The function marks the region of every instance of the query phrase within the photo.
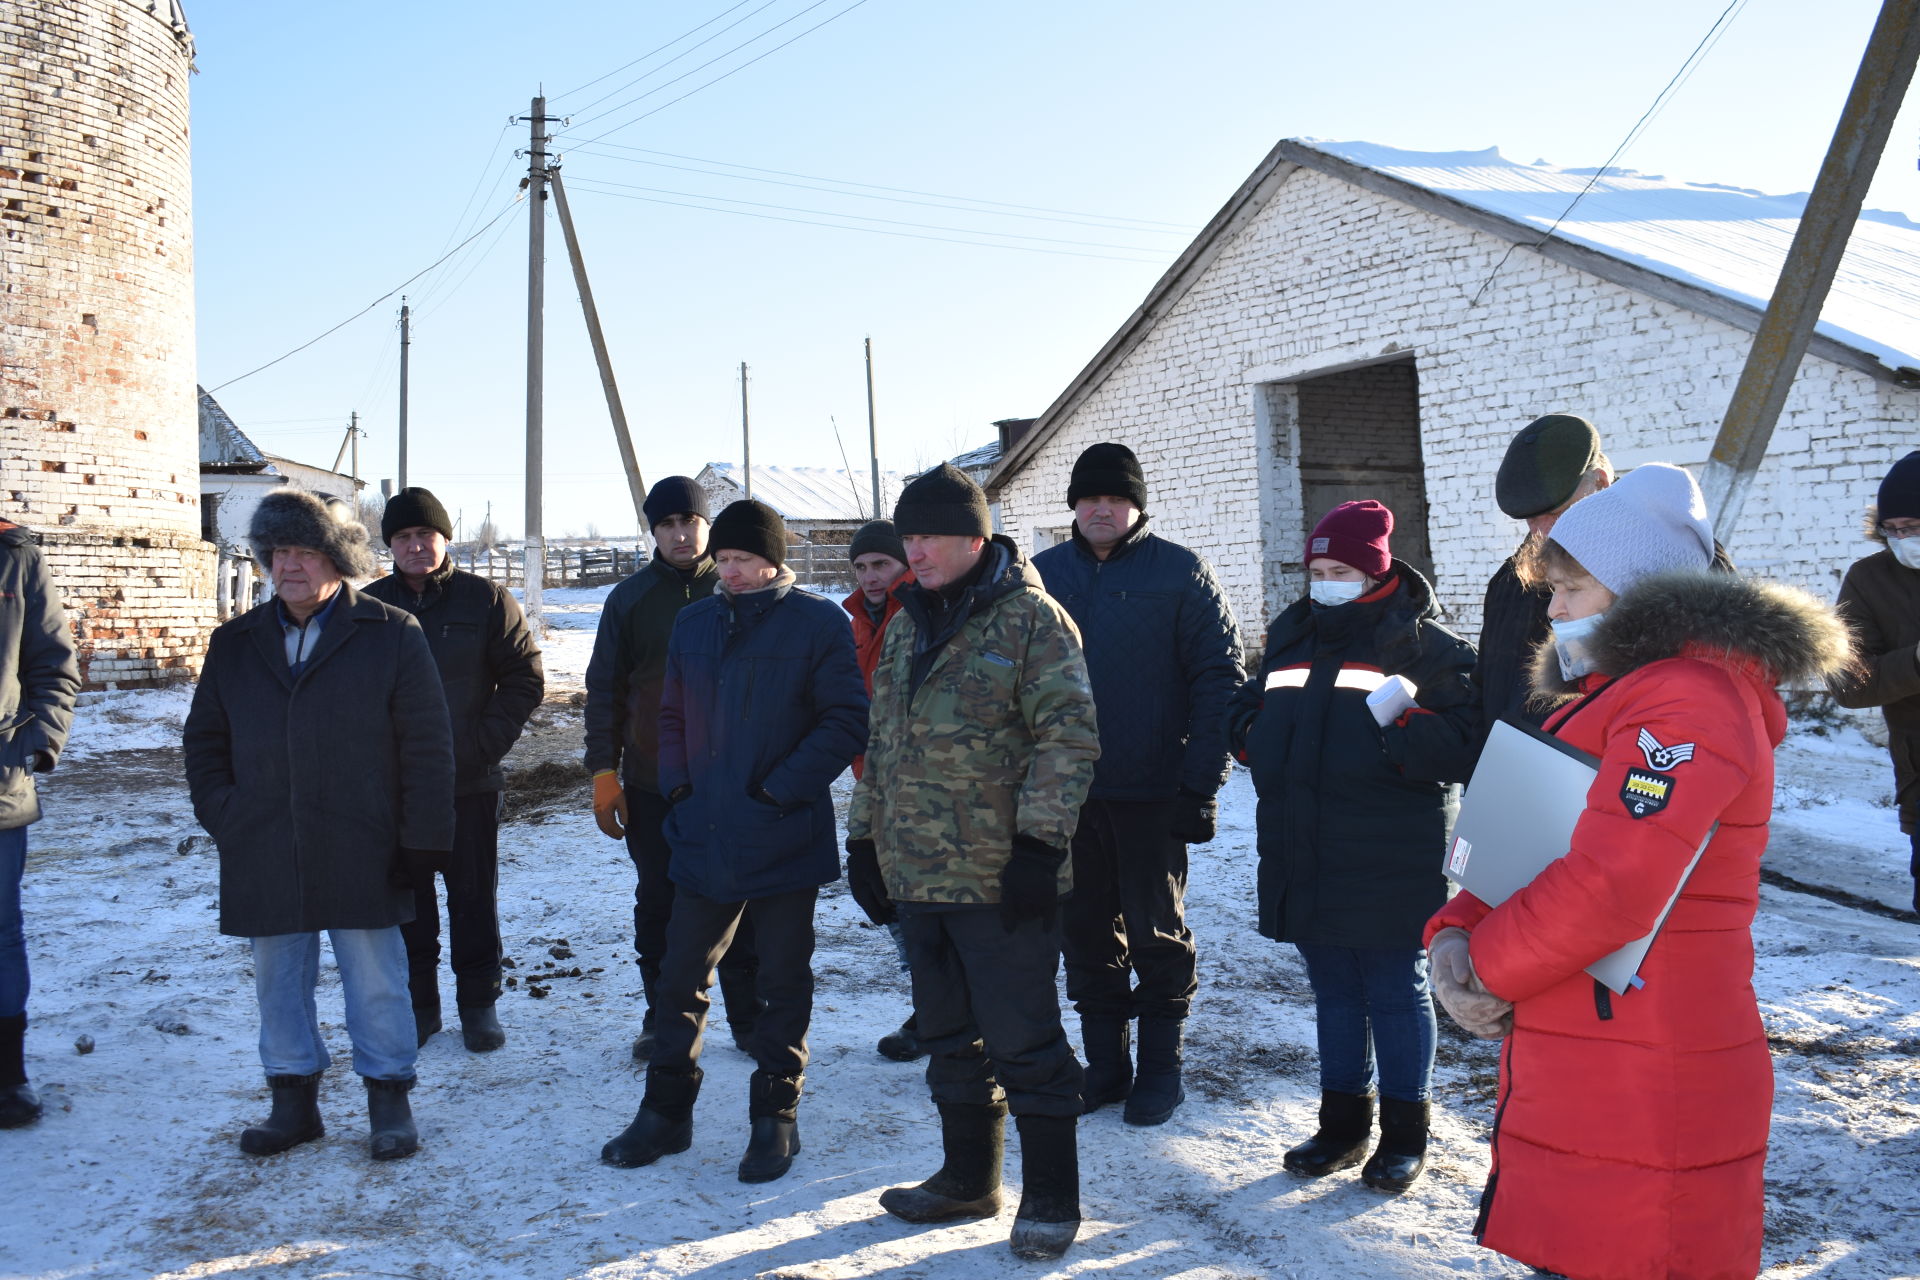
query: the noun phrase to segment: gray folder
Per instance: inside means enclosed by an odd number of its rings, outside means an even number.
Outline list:
[[[1493,728],[1466,791],[1445,860],[1445,876],[1492,906],[1502,903],[1570,849],[1571,836],[1598,771],[1599,759],[1548,734],[1499,720]],[[1616,994],[1623,994],[1634,984],[1639,966],[1705,849],[1705,841],[1692,857],[1651,932],[1595,962],[1586,971]]]

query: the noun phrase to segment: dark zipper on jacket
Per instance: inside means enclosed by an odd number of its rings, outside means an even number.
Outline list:
[[[1493,1167],[1481,1197],[1472,1230],[1475,1241],[1483,1243],[1500,1174],[1497,1148],[1505,1109],[1512,1095],[1514,1069],[1511,1030],[1507,1042],[1507,1086],[1498,1106],[1489,1139],[1490,1153],[1494,1156]]]

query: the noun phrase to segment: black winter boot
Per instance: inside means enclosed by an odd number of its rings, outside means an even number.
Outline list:
[[[750,1183],[762,1183],[778,1179],[790,1169],[794,1156],[802,1150],[797,1127],[797,1107],[804,1076],[774,1077],[757,1070],[750,1080],[750,1109],[751,1131],[748,1147],[738,1167],[739,1181]]]
[[[1142,1017],[1139,1022],[1138,1070],[1122,1116],[1127,1124],[1149,1126],[1164,1123],[1183,1102],[1185,1096],[1181,1078],[1183,1021],[1179,1019]]]
[[[1000,1186],[1004,1149],[1005,1104],[940,1104],[944,1158],[942,1168],[919,1186],[890,1188],[880,1194],[880,1204],[889,1214],[912,1223],[934,1223],[996,1216],[1001,1206]]]
[[[883,1036],[878,1042],[877,1051],[884,1057],[896,1062],[910,1062],[924,1056],[926,1051],[920,1044],[917,1034],[917,1024],[915,1015],[910,1014],[898,1029]]]
[[[323,1137],[325,1130],[317,1105],[318,1090],[323,1073],[318,1072],[308,1075],[276,1075],[267,1077],[271,1098],[271,1112],[264,1124],[245,1129],[239,1139],[240,1150],[250,1155],[263,1156],[277,1154],[297,1145]]]
[[[1126,1018],[1082,1015],[1081,1023],[1085,1068],[1082,1088],[1083,1114],[1092,1114],[1105,1104],[1126,1101],[1133,1085],[1133,1064],[1130,1051],[1130,1024]]]
[[[370,1126],[370,1152],[373,1159],[382,1161],[405,1158],[418,1151],[419,1139],[407,1097],[414,1084],[413,1079],[399,1080],[365,1078]]]
[[[1283,1157],[1283,1166],[1289,1172],[1306,1177],[1319,1177],[1350,1167],[1364,1158],[1373,1123],[1374,1099],[1372,1094],[1358,1095],[1324,1091],[1321,1099],[1318,1130],[1308,1141],[1287,1151]]]
[[[506,1042],[506,1035],[499,1021],[493,1005],[465,1007],[459,1009],[463,1042],[466,1049],[474,1053],[488,1052],[502,1047]]]
[[[602,1147],[602,1162],[619,1167],[628,1168],[648,1166],[662,1156],[686,1151],[691,1144],[692,1130],[691,1116],[704,1074],[697,1067],[684,1071],[671,1071],[659,1068],[649,1068],[645,1094],[634,1119],[624,1131]]]
[[[1368,1187],[1396,1194],[1407,1190],[1422,1174],[1429,1133],[1430,1105],[1427,1101],[1412,1102],[1384,1097],[1380,1099],[1380,1121],[1381,1139],[1376,1150],[1362,1168],[1361,1179]]]
[[[1015,1120],[1020,1133],[1023,1174],[1022,1195],[1009,1243],[1016,1256],[1031,1260],[1051,1260],[1061,1257],[1077,1235],[1080,1218],[1076,1117],[1066,1116],[1021,1115]]]
[[[437,1000],[430,1005],[414,1004],[413,1010],[417,1031],[417,1047],[424,1047],[431,1037],[443,1029],[443,1019],[440,1005]]]
[[[22,1014],[0,1018],[0,1130],[23,1127],[39,1119],[42,1113],[42,1104],[28,1082],[24,1067],[24,1038],[27,1018]]]

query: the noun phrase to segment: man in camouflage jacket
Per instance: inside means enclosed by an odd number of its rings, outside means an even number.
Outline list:
[[[946,1163],[927,1183],[882,1193],[883,1208],[912,1222],[991,1216],[998,1211],[1004,1115],[1014,1113],[1021,1135],[1025,1186],[1011,1244],[1024,1257],[1057,1258],[1073,1240],[1079,1218],[1075,1117],[1080,1113],[1081,1069],[1063,1032],[1054,983],[1060,958],[1059,898],[1072,887],[1067,850],[1100,753],[1094,707],[1078,630],[1010,540],[993,535],[983,493],[962,473],[944,464],[904,489],[893,516],[918,582],[902,592],[908,624],[890,626],[874,680],[868,755],[849,813],[849,881],[855,898],[876,922],[901,919],[912,976],[916,1025],[929,1056],[928,1083],[942,1118]]]

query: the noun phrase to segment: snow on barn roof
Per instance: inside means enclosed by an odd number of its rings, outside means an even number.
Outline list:
[[[205,388],[201,386],[198,390],[199,454],[202,469],[253,472],[270,470],[269,460],[233,421],[223,408]]]
[[[1596,179],[1595,170],[1508,161],[1496,148],[1464,152],[1413,152],[1365,142],[1304,141],[1306,146],[1532,227],[1544,235],[1581,191],[1592,184],[1553,234],[1762,309],[1769,300],[1806,203],[1807,193],[1778,196],[1741,188],[1679,181],[1617,168]],[[1894,368],[1920,365],[1920,225],[1902,214],[1869,209],[1860,215],[1824,306],[1819,331]]]
[[[871,472],[816,467],[755,464],[752,469],[752,497],[775,508],[786,521],[857,521],[871,519],[872,485]],[[730,462],[709,462],[695,480],[717,497],[726,492],[736,498],[744,495],[742,467]],[[887,509],[906,481],[904,472],[883,471],[881,477],[883,511]]]

